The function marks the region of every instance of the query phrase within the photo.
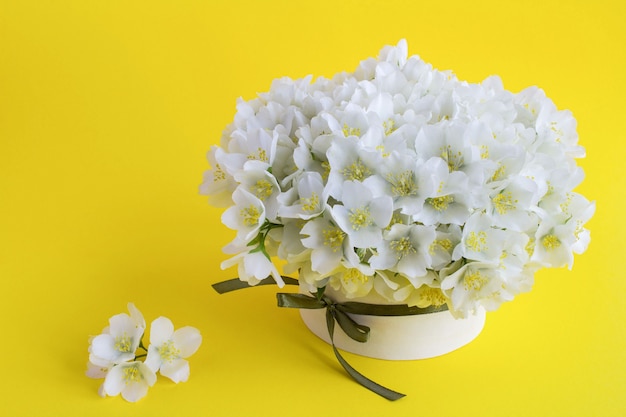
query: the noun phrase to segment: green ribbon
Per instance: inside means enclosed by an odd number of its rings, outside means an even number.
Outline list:
[[[320,293],[315,297],[302,294],[286,293],[277,293],[278,307],[305,309],[325,309],[327,326],[333,350],[337,359],[344,369],[353,379],[366,388],[387,399],[393,401],[400,399],[406,395],[387,388],[369,379],[354,369],[340,354],[334,343],[334,336],[335,322],[337,322],[346,335],[357,342],[364,343],[368,341],[370,331],[369,327],[356,323],[348,314],[353,314],[379,316],[401,316],[433,313],[448,310],[446,305],[437,307],[431,306],[426,308],[412,307],[405,305],[383,305],[354,302],[337,303]],[[221,294],[228,292],[251,287],[248,283],[237,279],[232,279],[212,285],[214,289]],[[269,276],[255,285],[274,285],[275,281]],[[299,285],[298,280],[288,277],[282,277],[286,285]]]
[[[251,285],[247,282],[241,280],[237,278],[224,281],[217,283],[212,285],[215,291],[221,294],[241,289],[250,288],[255,286],[272,285],[276,285],[276,283],[272,277],[268,277],[258,282],[260,283]],[[286,285],[299,285],[299,280],[289,277],[281,276],[284,281]]]

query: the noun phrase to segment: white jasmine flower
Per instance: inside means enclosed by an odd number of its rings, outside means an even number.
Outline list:
[[[576,130],[576,121],[569,110],[558,111],[552,101],[548,100],[544,104],[537,116],[535,127],[538,135],[542,137],[543,142],[539,150],[549,153],[564,153],[568,156],[574,158],[584,157],[585,153],[583,148],[577,145],[578,137]]]
[[[237,185],[232,176],[223,169],[218,160],[225,153],[220,147],[213,146],[207,155],[207,158],[213,169],[205,171],[204,180],[199,189],[200,194],[209,196],[209,203],[218,207],[226,207],[230,206],[232,193],[235,189]]]
[[[566,265],[571,269],[574,260],[572,247],[574,246],[577,240],[577,233],[578,227],[576,223],[569,222],[562,224],[556,224],[552,221],[546,219],[542,221],[532,241],[532,255],[531,260],[545,266],[556,267],[561,267]]]
[[[576,240],[572,247],[572,251],[577,254],[582,254],[587,248],[590,241],[590,232],[583,227],[591,218],[595,212],[595,202],[590,202],[585,198],[583,196],[576,193],[572,193],[572,199],[566,209],[572,215],[567,221],[567,223],[574,227],[574,233]]]
[[[504,229],[510,229],[518,231],[524,231],[532,227],[533,224],[537,224],[538,220],[536,214],[531,211],[532,208],[537,206],[539,200],[536,183],[526,177],[515,177],[503,187],[495,190],[490,195],[490,213],[492,216],[493,224]]]
[[[278,136],[276,151],[276,155],[271,167],[267,169],[272,174],[282,186],[292,175],[297,174],[300,170],[295,161],[294,156],[294,152],[296,148],[297,140],[292,136],[288,136],[283,130],[285,129],[280,129],[281,131]]]
[[[522,123],[526,126],[534,126],[538,115],[543,107],[551,105],[551,100],[547,98],[544,91],[535,86],[524,89],[513,98],[518,106],[518,114],[515,120]]]
[[[253,195],[261,201],[265,210],[265,217],[271,221],[275,221],[278,211],[278,197],[280,193],[280,189],[276,177],[267,171],[265,164],[258,161],[250,161],[246,163],[244,170],[238,172],[234,177],[241,187]]]
[[[448,275],[447,269],[442,270],[440,275],[441,279],[441,288],[444,292],[446,296],[451,302],[451,311],[455,316],[464,317],[467,313],[476,311],[480,305],[489,311],[496,309],[501,303],[512,299],[513,295],[506,290],[506,283],[503,278],[503,274],[499,267],[494,265],[480,262],[470,262]]]
[[[322,275],[315,271],[311,270],[311,263],[309,259],[302,259],[302,262],[298,263],[297,267],[299,283],[303,285],[305,289],[311,292],[315,292],[319,288],[325,287],[328,283],[330,275],[337,273],[339,269],[333,271],[332,274]]]
[[[382,239],[382,229],[386,227],[391,219],[393,207],[393,202],[391,197],[387,196],[382,196],[374,198],[371,191],[364,185],[358,182],[352,181],[345,181],[343,187],[342,199],[343,205],[336,204],[332,209],[333,216],[342,230],[350,237],[351,244],[358,248],[376,247]]]
[[[112,367],[106,376],[103,386],[103,393],[109,396],[116,396],[121,394],[124,399],[130,402],[136,402],[146,395],[149,387],[153,386],[156,381],[156,374],[143,362],[135,361],[118,364]]]
[[[370,260],[371,267],[378,270],[384,270],[388,269],[402,274],[407,277],[412,284],[417,288],[416,281],[417,278],[426,275],[427,268],[431,268],[430,246],[435,240],[436,235],[434,227],[430,226],[394,224],[388,231],[385,231],[383,240],[377,248],[376,253]]]
[[[296,147],[293,152],[293,157],[294,163],[298,170],[294,175],[297,175],[298,172],[318,172],[322,177],[327,170],[326,170],[323,164],[326,162],[326,148],[319,152],[313,149],[312,142],[313,142],[312,138],[308,144],[304,139],[299,139]],[[309,130],[304,128],[298,131],[302,136],[305,132],[310,134]],[[317,144],[321,144],[321,139]]]
[[[423,172],[427,172],[432,183],[434,191],[428,196],[422,210],[413,216],[414,220],[422,223],[426,225],[447,224],[454,224],[461,225],[466,221],[470,214],[471,196],[471,190],[468,190],[468,179],[466,174],[460,171],[449,171],[446,161],[438,157],[434,157],[425,162],[420,168]]]
[[[282,194],[278,199],[281,206],[278,212],[281,217],[286,218],[299,218],[305,220],[318,216],[323,211],[326,206],[327,194],[325,190],[322,178],[320,174],[316,172],[303,173],[297,183],[297,187],[290,190]]]
[[[497,133],[493,131],[494,141],[485,145],[490,159],[495,163],[488,167],[490,168],[486,175],[486,180],[489,185],[496,188],[500,185],[502,181],[507,181],[511,176],[521,175],[521,171],[528,164],[527,155],[523,146],[514,143],[521,134],[516,129],[510,128]]]
[[[253,160],[259,161],[268,167],[272,166],[276,152],[276,148],[279,135],[275,132],[268,133],[265,129],[256,128],[249,131],[235,130],[231,135],[231,139],[228,143],[228,152],[225,152],[218,161],[229,174],[234,176],[238,171],[243,170],[246,162]]]
[[[546,172],[543,178],[535,180],[541,188],[543,194],[537,205],[540,209],[554,216],[558,217],[564,221],[572,215],[568,211],[568,207],[574,193],[570,192],[583,180],[584,176],[582,170],[578,169],[571,170],[566,168],[557,168],[551,171]]]
[[[432,267],[433,270],[437,271],[448,265],[452,262],[452,254],[457,245],[461,240],[462,233],[460,227],[456,225],[449,225],[446,227],[441,225],[436,231],[436,239],[430,244],[429,253],[431,257]]]
[[[452,256],[453,261],[461,258],[495,264],[499,262],[502,255],[503,247],[506,240],[506,231],[493,227],[493,219],[489,215],[481,213],[474,213],[468,220],[463,229],[462,239],[461,244],[456,246]]]
[[[395,47],[389,46],[384,47],[381,51],[379,55],[379,60],[382,61],[388,62],[394,65],[399,68],[403,67],[407,60],[408,50],[408,45],[405,39],[401,39]]]
[[[329,195],[340,200],[343,191],[342,187],[345,181],[356,181],[361,182],[376,172],[375,167],[377,164],[377,152],[363,148],[361,143],[350,138],[338,137],[333,142],[328,150],[327,155],[330,170],[328,176],[327,190]]]
[[[238,264],[238,275],[240,279],[254,285],[267,277],[272,276],[276,282],[278,286],[282,288],[285,284],[280,274],[277,269],[265,253],[261,251],[250,252],[246,251],[240,253],[233,257],[222,262],[221,268],[225,269]]]
[[[432,271],[429,271],[424,275],[415,280],[410,280],[402,274],[388,271],[377,271],[374,282],[374,287],[377,293],[381,295],[390,302],[395,303],[402,303],[410,306],[427,307],[432,305],[439,306],[447,303],[447,299],[440,289],[436,274]]]
[[[130,315],[124,313],[113,316],[109,320],[109,325],[102,333],[91,340],[89,361],[94,365],[99,366],[105,369],[117,364],[133,360],[135,357],[135,352],[141,341],[146,325],[145,321],[140,311],[132,303],[128,303],[128,308]]]
[[[374,276],[364,273],[361,268],[354,266],[347,265],[343,270],[335,274],[330,277],[329,284],[336,290],[341,290],[346,296],[348,298],[352,299],[366,296],[372,290],[374,283]]]
[[[493,169],[494,163],[489,157],[489,144],[492,140],[492,134],[484,123],[479,122],[467,123],[450,123],[438,125],[427,125],[422,128],[416,139],[416,149],[425,160],[434,157],[441,158],[447,165],[449,172],[457,171],[463,172],[471,184],[484,184],[487,170]]]
[[[237,239],[243,243],[247,243],[257,236],[261,226],[265,221],[265,207],[262,201],[254,195],[240,186],[235,191],[232,197],[235,205],[226,210],[222,216],[222,222],[228,227],[237,231]]]
[[[308,237],[302,238],[302,244],[306,247],[312,249],[311,256],[311,269],[319,273],[322,277],[329,274],[340,266],[344,255],[344,248],[348,240],[345,232],[332,221],[329,214],[312,220],[308,222],[302,227],[301,234]]]
[[[441,306],[448,303],[449,299],[439,286],[440,283],[436,282],[430,285],[425,283],[414,291],[411,292],[409,296],[405,301],[410,306],[414,305],[421,308],[432,306]]]
[[[416,158],[416,156],[409,153],[401,154],[397,152],[392,152],[388,157],[383,158],[383,162],[380,166],[380,176],[377,175],[370,178],[369,181],[378,181],[379,185],[376,187],[384,190],[384,194],[391,195],[394,200],[394,209],[400,209],[402,213],[411,215],[419,213],[422,210],[426,197],[433,194],[434,190],[434,184],[425,168],[418,171],[419,163]]]
[[[298,219],[285,219],[282,220],[283,226],[271,229],[267,235],[268,239],[265,246],[271,256],[277,256],[282,259],[286,259],[290,264],[292,260],[299,259],[308,249],[302,244],[300,234],[304,223]],[[275,253],[270,251],[273,247],[277,247]]]
[[[150,332],[150,344],[145,363],[155,374],[158,370],[162,375],[167,377],[176,383],[187,381],[190,372],[188,360],[184,359],[190,356],[197,351],[202,341],[202,337],[197,329],[193,327],[186,326],[175,331],[172,322],[167,318],[163,317],[159,317],[151,323]]]

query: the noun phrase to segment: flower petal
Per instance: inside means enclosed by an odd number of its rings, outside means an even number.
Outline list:
[[[130,336],[136,334],[137,326],[135,322],[128,314],[122,313],[114,316],[109,319],[110,327],[110,333],[113,337],[124,336]]]
[[[158,348],[153,345],[148,346],[148,351],[146,359],[144,363],[149,368],[154,372],[158,371],[162,363],[162,359],[159,353]]]
[[[148,390],[148,385],[142,382],[134,382],[136,383],[131,383],[125,386],[125,388],[121,391],[122,397],[126,400],[130,402],[136,402],[142,398],[147,394]]]
[[[187,381],[190,373],[189,364],[187,360],[183,359],[177,359],[170,362],[163,363],[163,364],[160,370],[160,374],[170,379],[176,383],[183,382]]]
[[[88,362],[86,374],[89,378],[98,379],[105,378],[109,369],[108,368],[107,366],[102,366],[95,364],[91,362]]]
[[[102,359],[109,362],[113,361],[118,355],[115,346],[115,339],[111,335],[107,334],[102,334],[92,338],[91,349],[92,356]],[[103,361],[93,360],[90,359],[90,361],[100,365]]]
[[[143,377],[143,379],[148,386],[153,386],[155,383],[157,378],[155,373],[144,363],[140,362],[138,362],[138,366],[141,373]]]
[[[115,396],[121,393],[125,386],[124,377],[124,365],[119,365],[111,368],[108,373],[105,379],[103,386],[103,390],[107,395],[111,396]]]
[[[144,318],[141,312],[137,309],[133,303],[128,303],[127,307],[130,313],[130,315],[131,319],[135,322],[136,326],[144,328],[146,327],[146,323]]]
[[[200,345],[202,341],[202,337],[198,329],[190,326],[185,326],[175,331],[172,338],[176,347],[176,348],[180,350],[180,355],[182,358],[186,358],[190,356],[196,352]]]
[[[171,338],[171,337],[174,332],[174,326],[170,319],[162,316],[152,321],[150,329],[150,343],[159,346]]]

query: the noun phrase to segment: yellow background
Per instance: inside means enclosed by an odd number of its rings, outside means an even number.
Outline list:
[[[626,416],[626,280],[624,276],[626,116],[624,112],[626,93],[626,10],[623,1],[349,1],[329,0],[301,3],[290,1],[0,1],[0,341],[2,416],[142,415],[233,416]],[[462,79],[477,83],[492,73],[500,75],[511,92],[538,84],[560,108],[573,110],[588,157],[580,162],[588,176],[579,191],[597,203],[597,213],[589,225],[593,239],[587,254],[577,257],[573,270],[545,270],[537,275],[534,290],[488,315],[486,328],[474,343],[446,357],[414,362],[385,362],[345,354],[352,365],[375,380],[409,395],[393,404],[361,388],[344,374],[327,346],[304,328],[296,311],[275,308],[274,288],[260,288],[217,296],[209,284],[232,277],[235,271],[220,271],[221,249],[233,236],[197,189],[206,166],[205,153],[233,118],[236,97],[250,99],[269,88],[272,78],[326,75],[355,68],[360,60],[377,54],[382,46],[404,38],[408,39],[410,54],[417,54],[440,69],[451,69]],[[191,380],[177,386],[162,377],[141,402],[132,405],[119,398],[100,399],[96,393],[100,382],[84,376],[89,335],[98,334],[110,316],[125,311],[127,301],[133,301],[149,321],[164,314],[178,326],[191,325],[201,329],[205,341],[191,361]]]

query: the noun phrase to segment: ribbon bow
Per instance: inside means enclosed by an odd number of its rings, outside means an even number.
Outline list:
[[[333,350],[337,359],[344,369],[353,379],[366,388],[387,399],[394,401],[406,395],[385,387],[369,379],[354,369],[340,354],[334,343],[334,337],[335,321],[347,335],[357,342],[364,343],[368,341],[370,331],[369,327],[359,324],[352,319],[349,314],[381,316],[399,316],[425,314],[447,310],[447,306],[421,308],[404,305],[382,305],[353,302],[338,303],[326,296],[320,291],[315,297],[296,293],[277,293],[278,307],[313,309],[325,309],[327,326]],[[237,279],[232,279],[212,285],[214,289],[221,294],[232,291],[252,287],[248,283]],[[282,277],[286,285],[299,285],[298,280],[288,277]],[[266,278],[255,285],[274,285],[273,278]]]

